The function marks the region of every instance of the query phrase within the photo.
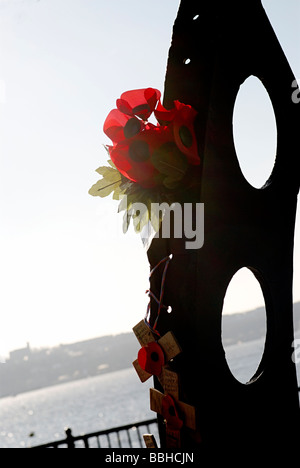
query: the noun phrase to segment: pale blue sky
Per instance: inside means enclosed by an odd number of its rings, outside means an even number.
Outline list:
[[[180,0],[153,0],[149,3],[138,0],[0,0],[0,268],[0,308],[1,312],[0,355],[29,341],[34,346],[46,346],[130,330],[144,315],[148,300],[145,291],[148,287],[148,262],[139,237],[133,233],[122,235],[122,216],[117,214],[117,201],[89,197],[88,190],[98,177],[95,170],[107,160],[102,144],[109,142],[101,130],[105,118],[123,91],[151,86],[163,90],[165,71],[173,24]],[[264,4],[296,76],[300,77],[299,47],[300,43],[300,13],[298,0],[265,0]],[[250,287],[247,274],[237,287],[245,293],[227,298],[226,312],[245,310],[262,304],[262,296]],[[239,148],[244,142],[246,150],[243,166],[252,178],[267,174],[270,168],[270,159],[263,164],[253,157],[246,134],[241,133]],[[271,113],[266,96],[253,100],[255,85],[249,81],[249,99],[245,98],[244,107],[257,102],[257,114]],[[300,301],[300,230],[298,225],[296,240],[294,297]],[[266,133],[266,145],[274,140],[271,117]]]

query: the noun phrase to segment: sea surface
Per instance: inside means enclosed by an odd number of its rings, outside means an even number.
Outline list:
[[[85,433],[94,432],[113,427],[137,422],[155,417],[154,413],[149,408],[149,391],[152,379],[142,385],[132,367],[124,370],[118,371],[46,388],[0,399],[0,448],[24,448],[65,438],[64,428],[70,427],[74,436]],[[237,379],[244,383],[253,375],[259,363],[263,350],[264,344],[262,339],[230,346],[226,348],[226,357],[232,372]],[[300,363],[297,367],[299,385],[300,383]]]

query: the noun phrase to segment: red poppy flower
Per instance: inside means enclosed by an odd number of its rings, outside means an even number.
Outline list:
[[[128,116],[121,112],[117,109],[113,109],[108,115],[104,123],[103,129],[106,134],[115,144],[125,140],[132,137],[140,132],[145,126],[143,122],[137,118]]]
[[[168,110],[159,103],[155,111],[155,115],[158,121],[165,125],[167,124],[173,132],[174,140],[179,150],[187,157],[189,164],[194,165],[200,165],[200,159],[198,154],[198,150],[196,136],[194,130],[194,122],[197,112],[193,108],[178,101],[174,101],[174,109]]]
[[[150,342],[149,344],[141,348],[138,353],[138,361],[141,368],[150,374],[158,376],[162,373],[162,366],[164,365],[165,361],[163,350],[157,342]]]
[[[145,121],[147,121],[152,113],[155,109],[160,99],[161,95],[160,91],[152,88],[143,89],[133,90],[125,92],[121,96],[121,98],[117,100],[117,106],[120,111],[125,114],[131,116],[136,116],[140,118]]]
[[[183,427],[183,422],[181,418],[179,417],[177,409],[173,398],[169,395],[165,395],[162,401],[162,415],[166,421],[169,428],[173,430],[179,430]]]
[[[152,162],[152,156],[155,151],[167,142],[172,141],[172,135],[168,129],[164,127],[157,127],[151,124],[147,124],[142,131],[132,137],[119,142],[117,145],[109,148],[110,156],[112,161],[121,173],[130,180],[138,183],[145,188],[150,188],[156,185],[159,181],[159,172]]]

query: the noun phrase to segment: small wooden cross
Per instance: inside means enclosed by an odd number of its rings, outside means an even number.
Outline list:
[[[166,364],[172,359],[176,357],[181,351],[181,349],[174,336],[172,332],[168,332],[162,337],[157,340],[154,334],[142,319],[133,329],[133,331],[142,347],[146,347],[151,343],[157,342],[163,352],[164,356],[164,364]],[[133,364],[139,377],[142,382],[144,382],[154,375],[141,368],[137,358],[133,363]],[[154,353],[153,358],[156,359],[156,353]],[[159,377],[160,379],[161,375],[160,373]]]
[[[150,389],[150,409],[161,415],[165,418],[166,424],[166,435],[168,448],[181,448],[181,428],[184,426],[196,431],[196,408],[179,400],[179,378],[178,374],[167,367],[165,367],[162,374],[162,383],[164,390],[164,394],[153,388]]]
[[[193,430],[196,430],[196,414],[195,407],[180,401],[176,401],[173,399],[174,402],[179,415],[182,419],[183,425]],[[163,401],[167,394],[163,394],[156,389],[150,388],[150,406],[151,410],[159,414],[163,415]],[[168,419],[167,422],[168,425]]]
[[[155,449],[159,448],[158,447],[157,444],[155,437],[151,434],[143,434],[143,438],[146,446],[146,448]]]

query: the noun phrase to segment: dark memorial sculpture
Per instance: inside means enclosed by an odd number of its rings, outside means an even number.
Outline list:
[[[164,105],[168,108],[177,99],[194,107],[198,113],[195,125],[201,164],[197,174],[198,182],[191,189],[179,194],[180,202],[205,203],[205,244],[199,249],[185,249],[185,238],[154,238],[147,254],[152,268],[168,255],[173,254],[165,280],[164,303],[172,307],[172,313],[161,310],[159,325],[161,336],[171,330],[183,350],[170,365],[180,376],[181,400],[196,408],[197,430],[184,427],[181,431],[181,449],[205,446],[253,449],[273,445],[293,449],[299,441],[299,406],[295,365],[291,358],[293,337],[293,305],[292,294],[294,226],[300,178],[299,164],[300,148],[299,134],[300,122],[300,106],[292,102],[294,76],[261,4],[261,0],[182,0],[174,27],[165,82]],[[256,373],[247,385],[238,382],[230,372],[222,344],[222,312],[224,296],[233,275],[242,267],[247,267],[253,272],[259,282],[264,295],[267,319],[267,332],[263,357]],[[260,79],[270,96],[276,119],[278,134],[276,162],[270,178],[261,189],[253,188],[245,179],[240,169],[233,139],[232,122],[234,105],[240,85],[252,74]],[[162,264],[151,277],[151,291],[159,298],[163,268]],[[163,420],[159,417],[162,449],[168,447]],[[152,298],[150,324],[155,322],[157,311],[157,303]],[[156,378],[156,389],[162,389]]]

